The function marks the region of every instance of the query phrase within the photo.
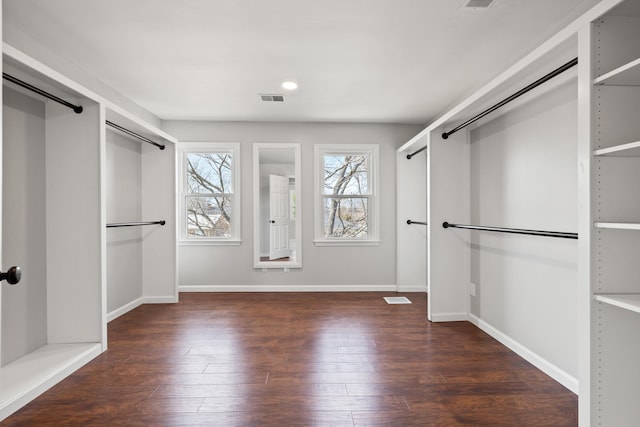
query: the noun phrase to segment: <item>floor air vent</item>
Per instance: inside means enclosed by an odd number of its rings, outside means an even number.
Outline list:
[[[465,0],[465,1],[461,8],[464,9],[471,9],[475,10],[482,9],[486,9],[493,5],[494,4],[496,0]]]
[[[408,298],[404,297],[384,297],[384,299],[387,303],[388,304],[412,304],[410,300]]]

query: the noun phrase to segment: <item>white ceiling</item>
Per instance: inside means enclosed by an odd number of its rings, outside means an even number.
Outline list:
[[[462,10],[462,0],[92,0],[3,0],[4,26],[23,32],[162,119],[373,122],[426,124],[452,104],[487,82],[595,4],[599,0],[498,0],[485,11]],[[258,93],[285,94],[285,103],[262,102]],[[296,80],[300,89],[288,93],[279,87],[283,80]]]

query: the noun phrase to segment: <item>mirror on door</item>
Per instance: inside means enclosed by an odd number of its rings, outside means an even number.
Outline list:
[[[300,174],[300,144],[292,143],[253,143],[253,178],[254,234],[254,268],[302,268],[301,255]]]

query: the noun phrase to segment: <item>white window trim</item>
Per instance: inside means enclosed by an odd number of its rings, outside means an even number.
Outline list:
[[[176,145],[178,145],[176,162],[178,163],[177,191],[178,197],[177,210],[178,224],[177,237],[178,245],[187,246],[241,245],[241,194],[240,170],[241,164],[241,151],[239,143],[219,142],[181,142]],[[190,238],[186,236],[186,217],[185,213],[187,192],[186,191],[186,172],[185,168],[186,164],[185,159],[186,154],[193,153],[226,152],[231,152],[233,161],[232,166],[233,194],[232,192],[232,230],[231,237],[227,238],[206,237],[200,238]]]
[[[379,146],[375,144],[316,144],[314,148],[314,242],[314,246],[376,246],[380,244],[379,235],[379,195],[378,191],[379,185]],[[322,208],[323,210],[323,188],[324,154],[361,154],[369,156],[370,166],[369,184],[371,187],[368,210],[368,238],[324,238],[324,232]]]

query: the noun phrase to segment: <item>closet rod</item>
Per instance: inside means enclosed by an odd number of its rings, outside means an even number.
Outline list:
[[[47,92],[4,72],[3,73],[3,78],[17,85],[34,92],[38,94],[63,105],[71,109],[76,113],[79,114],[83,112],[83,106],[75,105]]]
[[[164,226],[166,222],[165,220],[159,220],[161,221],[139,222],[117,223],[111,223],[106,225],[107,228],[126,227],[134,226],[155,225],[160,225]]]
[[[485,116],[526,93],[573,67],[578,64],[578,58],[575,58],[549,73],[508,97],[463,123],[451,130],[442,134],[442,138],[446,139],[451,135]]]
[[[107,120],[106,119],[106,124],[118,130],[136,138],[142,141],[153,145],[157,147],[161,150],[165,150],[165,145],[160,144],[152,140],[138,134],[125,128]]]
[[[409,225],[414,224],[425,225],[429,225],[425,222],[415,221],[409,219],[405,222]]]
[[[428,147],[428,145],[425,145],[425,146],[412,153],[407,155],[406,158],[410,160],[412,157],[427,149]]]
[[[508,233],[517,234],[532,235],[550,237],[573,239],[578,239],[578,234],[576,233],[562,232],[546,231],[522,229],[495,227],[479,226],[473,225],[453,224],[445,222],[441,225],[445,228],[457,228],[487,231]]]

